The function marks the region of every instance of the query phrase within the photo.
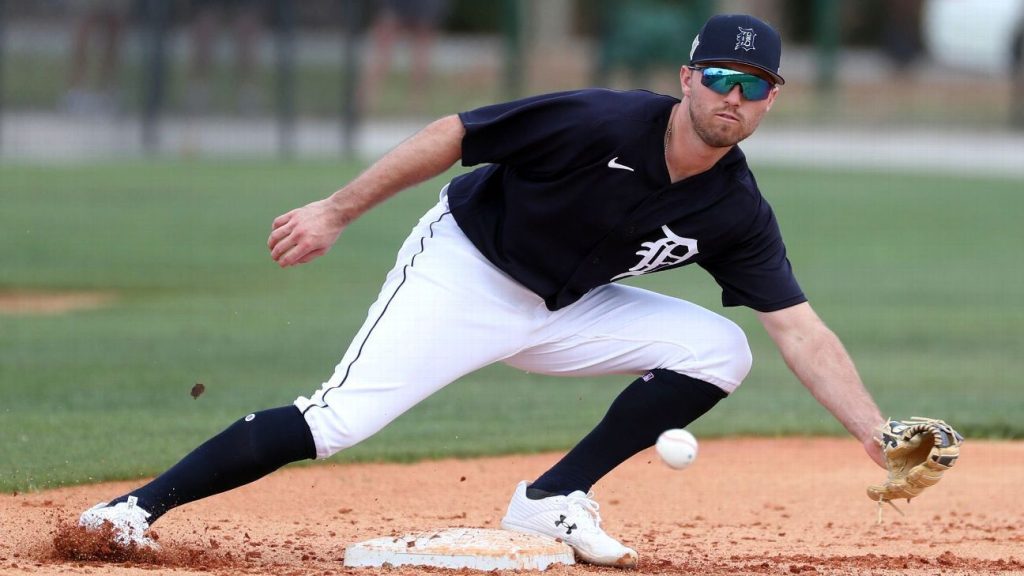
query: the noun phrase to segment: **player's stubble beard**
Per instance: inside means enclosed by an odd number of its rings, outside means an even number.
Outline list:
[[[751,119],[736,109],[727,105],[705,110],[699,107],[695,100],[691,98],[688,107],[688,111],[693,129],[700,139],[707,145],[714,148],[729,148],[750,136],[756,130],[761,118]],[[740,120],[734,124],[716,117],[716,114],[725,112]]]

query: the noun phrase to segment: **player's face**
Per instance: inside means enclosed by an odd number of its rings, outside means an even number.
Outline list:
[[[743,96],[740,85],[735,86],[726,94],[720,94],[701,83],[701,71],[684,66],[681,70],[680,75],[684,95],[688,99],[691,124],[699,138],[709,146],[717,148],[730,147],[745,139],[755,131],[763,117],[771,107],[778,92],[778,87],[772,88],[767,98],[760,100],[750,100]],[[764,77],[765,75],[755,68],[743,64],[729,63],[719,67]]]

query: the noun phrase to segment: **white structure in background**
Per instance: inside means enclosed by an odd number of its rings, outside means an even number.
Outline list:
[[[1010,70],[1014,47],[1021,50],[1021,39],[1024,34],[1024,0],[928,0],[924,7],[922,22],[923,41],[929,52],[938,62],[959,68],[973,69],[979,72],[1005,74]]]

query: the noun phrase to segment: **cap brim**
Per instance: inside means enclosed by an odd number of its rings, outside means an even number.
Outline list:
[[[784,78],[769,69],[754,63],[745,60],[724,58],[716,58],[712,59],[708,59],[695,61],[691,61],[690,65],[694,65],[719,62],[722,63],[727,63],[731,62],[743,64],[754,67],[764,72],[770,76],[776,84],[781,85],[785,84]]]

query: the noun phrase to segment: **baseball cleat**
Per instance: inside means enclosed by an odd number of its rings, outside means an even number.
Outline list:
[[[143,548],[157,549],[158,545],[155,540],[144,535],[149,528],[148,520],[150,513],[137,505],[137,500],[136,496],[130,496],[126,501],[112,505],[102,502],[84,512],[79,519],[79,525],[89,531],[100,530],[106,522],[112,526],[114,542],[126,547],[133,545]]]
[[[596,565],[624,568],[635,568],[638,561],[637,553],[606,534],[600,527],[599,505],[592,499],[592,495],[577,491],[565,496],[556,495],[537,500],[529,499],[526,494],[527,482],[519,482],[510,502],[507,513],[500,523],[503,529],[549,537],[565,543],[573,549],[580,560]]]

